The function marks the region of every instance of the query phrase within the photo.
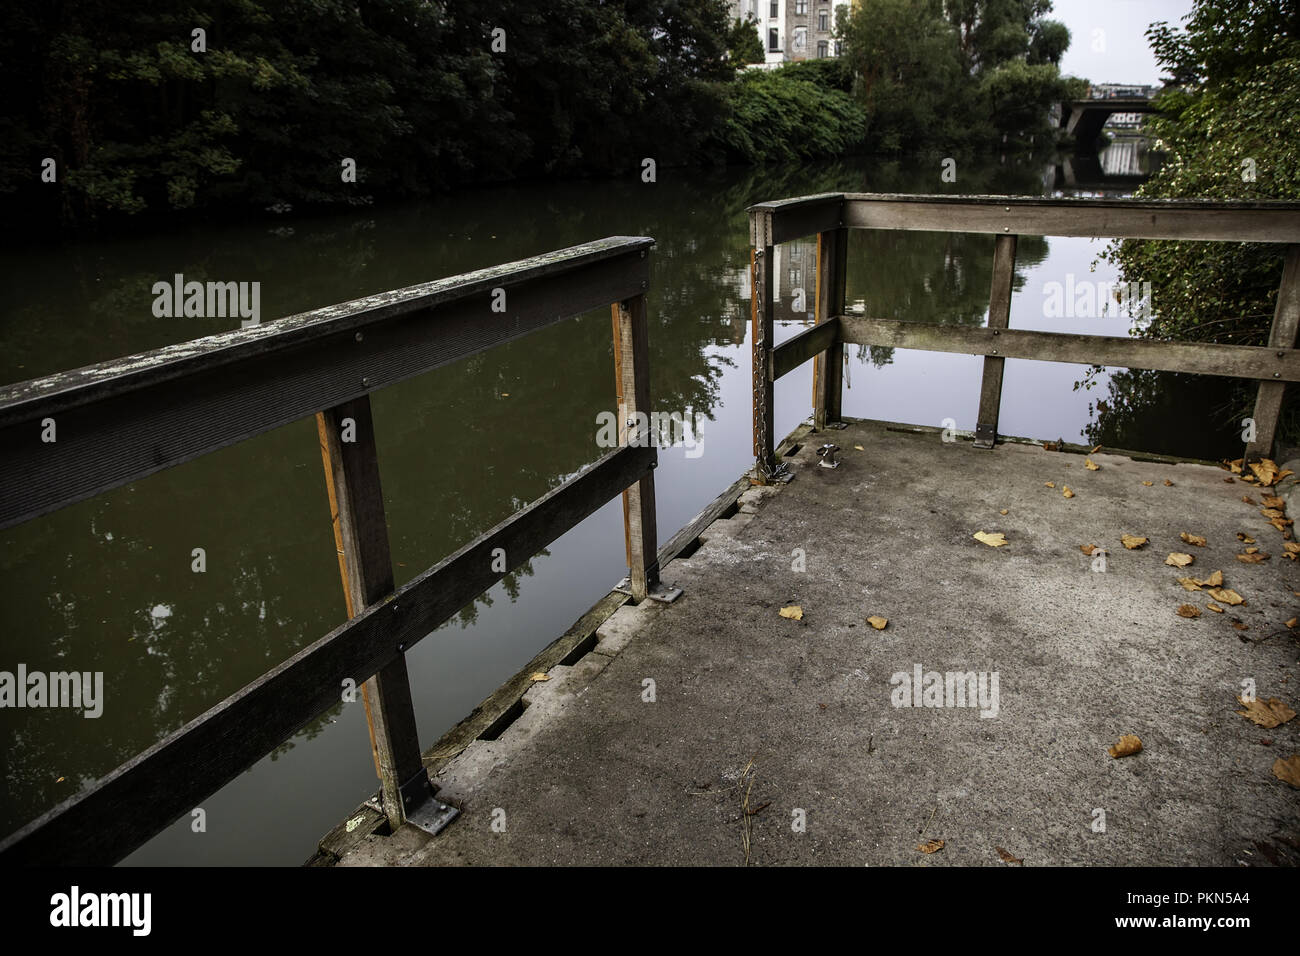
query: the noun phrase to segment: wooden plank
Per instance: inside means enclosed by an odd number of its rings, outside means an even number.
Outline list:
[[[735,504],[739,497],[753,485],[749,476],[744,476],[732,484],[672,537],[658,553],[659,564],[663,566],[676,557],[694,541],[704,529]]]
[[[772,377],[774,381],[782,377],[823,352],[834,344],[837,338],[838,324],[832,316],[829,321],[806,328],[774,349],[772,360]]]
[[[1295,347],[1300,320],[1300,244],[1293,244],[1288,249],[1270,333],[1269,347],[1273,349],[1291,349]],[[1247,459],[1271,457],[1286,388],[1284,381],[1262,381],[1259,386],[1253,417],[1256,429],[1255,440],[1247,444],[1244,454]]]
[[[0,843],[0,864],[104,865],[121,859],[271,751],[303,725],[338,704],[343,679],[361,683],[458,612],[461,607],[504,577],[492,568],[493,549],[504,549],[507,569],[516,568],[650,471],[654,462],[654,448],[623,447],[615,450],[397,590],[390,600],[373,605],[216,706]]]
[[[987,328],[1003,330],[1008,327],[1010,307],[1013,289],[1017,236],[996,236]],[[991,449],[996,442],[1005,359],[1001,356],[987,355],[984,362],[974,447]]]
[[[1186,200],[1065,199],[1047,200],[1018,197],[875,194],[846,194],[844,204],[844,226],[860,228],[1106,238],[1147,238],[1298,243],[1300,239],[1300,202],[1233,203]]]
[[[749,208],[751,235],[751,247],[762,248],[805,236],[837,229],[843,226],[843,193],[826,193],[771,202],[759,203]]]
[[[642,294],[614,305],[618,322],[617,346],[621,396],[619,434],[620,446],[643,441],[657,458],[656,436],[650,434],[648,425],[644,435],[633,430],[638,414],[650,417],[648,329],[646,296]],[[659,569],[657,558],[657,529],[654,480],[652,470],[623,492],[626,537],[628,545],[630,585],[634,602],[642,602],[659,581]]]
[[[751,370],[753,434],[753,451],[755,458],[755,475],[761,481],[767,481],[773,474],[777,464],[773,453],[774,439],[774,383],[771,373],[772,345],[774,330],[772,307],[774,292],[773,260],[774,246],[751,249]]]
[[[843,344],[839,337],[838,324],[834,318],[844,311],[847,274],[848,230],[843,228],[818,234],[817,254],[816,321],[819,325],[835,325],[836,337],[825,352],[814,357],[813,385],[814,426],[820,430],[841,419],[843,364]]]
[[[1300,381],[1300,350],[1204,343],[1172,342],[1009,329],[1001,330],[945,324],[915,323],[841,315],[841,339],[847,343],[1073,363],[1173,371],[1263,380]]]
[[[317,414],[318,432],[349,619],[355,617],[358,610],[380,602],[395,590],[371,405],[367,395]],[[405,656],[400,653],[361,686],[385,814],[394,831],[405,822],[406,810],[403,793],[424,772]]]
[[[573,316],[643,292],[648,281],[648,239],[617,239],[576,247],[536,259],[359,300],[249,328],[0,389],[0,528],[7,527],[329,408],[376,389],[453,362]],[[492,312],[493,288],[506,289],[506,313]],[[43,419],[55,419],[57,442],[42,442]]]

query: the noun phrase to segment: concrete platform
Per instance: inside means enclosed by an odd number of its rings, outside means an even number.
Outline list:
[[[737,513],[707,529],[697,552],[664,568],[663,578],[686,592],[674,605],[625,606],[601,626],[595,649],[529,690],[523,714],[496,740],[477,740],[437,774],[442,797],[464,808],[461,817],[435,839],[407,827],[392,837],[368,836],[339,865],[397,864],[1005,865],[998,848],[1026,864],[1293,865],[1300,861],[1300,792],[1273,776],[1272,763],[1300,751],[1300,718],[1267,730],[1235,714],[1244,679],[1254,679],[1259,697],[1300,706],[1300,643],[1285,622],[1300,613],[1300,567],[1283,557],[1283,537],[1260,513],[1260,491],[1208,465],[1144,462],[1098,452],[1089,472],[1082,456],[1009,443],[990,450],[860,422],[811,439],[790,459],[794,482],[745,494]],[[899,706],[899,675],[925,671],[987,674],[985,706]],[[1217,571],[1246,601],[1219,614],[1207,609],[1208,593],[1186,591],[1175,579]],[[813,448],[827,439],[844,448],[839,469],[820,468]],[[1116,760],[1106,752],[1125,733],[1141,737],[1142,752]],[[1240,531],[1272,557],[1259,564],[1240,563]],[[1109,550],[1104,573],[1079,548],[1087,543]],[[992,548],[971,537],[977,531],[1004,532],[1008,545]],[[1196,563],[1182,570],[1164,563],[1169,552],[1193,553]],[[1146,547],[1126,551],[1121,534],[1149,537]],[[799,604],[803,620],[784,619],[778,609]],[[1205,548],[1181,542],[1183,531],[1206,537]],[[1202,609],[1199,619],[1176,615],[1182,603]],[[865,623],[870,614],[889,619],[880,632]],[[944,847],[927,855],[916,848],[933,839]]]

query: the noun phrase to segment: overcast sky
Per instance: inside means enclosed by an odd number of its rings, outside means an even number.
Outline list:
[[[1145,31],[1150,23],[1163,20],[1178,28],[1184,25],[1182,18],[1192,10],[1192,0],[1054,0],[1053,11],[1047,16],[1065,23],[1071,33],[1071,44],[1061,61],[1062,72],[1100,83],[1157,84],[1160,78],[1160,71],[1146,40]]]

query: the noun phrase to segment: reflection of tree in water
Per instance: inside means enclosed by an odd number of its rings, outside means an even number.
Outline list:
[[[33,669],[104,671],[106,709],[97,721],[62,711],[3,711],[1,830],[20,825],[173,731],[343,622],[345,615],[314,424],[310,418],[1,534],[0,598],[7,606],[7,652]],[[686,175],[669,189],[631,183],[549,185],[543,199],[530,187],[495,189],[365,214],[285,222],[285,230],[218,228],[201,236],[166,236],[25,259],[29,273],[4,313],[8,344],[0,374],[12,381],[233,328],[231,319],[157,319],[152,314],[152,283],[182,271],[188,280],[261,281],[263,320],[612,235],[654,235],[649,301],[653,410],[714,414],[723,369],[734,360],[719,348],[744,342],[750,307],[738,284],[749,269],[747,206],[756,202],[825,191],[903,188],[905,169],[866,182],[860,169],[829,162],[810,169],[762,169]],[[614,373],[608,309],[383,390],[373,397],[395,575],[399,586],[605,453],[596,443],[596,414],[614,408]],[[902,248],[913,259],[899,263],[885,241],[854,269],[880,298],[896,283],[926,315],[968,316],[985,307],[992,251],[955,236],[953,267],[941,234],[912,234]],[[939,298],[931,306],[899,277],[912,262],[922,263]],[[459,613],[457,626],[471,627],[492,598],[486,593]],[[515,602],[531,561],[504,579],[503,592]],[[339,713],[337,707],[300,731],[311,740]],[[207,548],[208,572],[191,573],[190,550]]]
[[[1249,400],[1254,384],[1207,376],[1130,369],[1114,371],[1107,382],[1107,397],[1089,404],[1089,412],[1096,418],[1082,430],[1089,444],[1162,454],[1208,458],[1237,457],[1241,454],[1242,440],[1236,410]],[[1075,388],[1092,386],[1080,381]],[[1091,375],[1085,382],[1096,382]]]

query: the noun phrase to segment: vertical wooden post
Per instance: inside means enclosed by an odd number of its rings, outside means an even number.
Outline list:
[[[998,235],[996,239],[991,287],[988,327],[994,331],[1008,328],[1017,243],[1017,235]],[[1005,359],[1002,355],[987,355],[984,360],[981,390],[974,447],[992,449],[996,442]]]
[[[1300,244],[1292,244],[1288,247],[1268,346],[1276,350],[1295,348],[1300,320]],[[1255,440],[1247,444],[1244,454],[1245,459],[1271,457],[1286,386],[1284,382],[1264,380],[1260,382],[1254,411]]]
[[[772,360],[774,325],[773,306],[774,284],[774,245],[765,245],[761,247],[751,247],[752,381],[753,407],[753,451],[755,458],[755,478],[764,484],[775,477],[777,469],[774,450],[774,381],[772,375]]]
[[[649,426],[650,415],[648,329],[645,293],[612,305],[619,404],[619,442],[621,446],[636,442],[654,443]],[[634,601],[641,602],[659,583],[654,478],[652,471],[623,492],[624,515],[631,590]],[[643,433],[637,426],[638,413],[645,417],[647,425]]]
[[[837,229],[817,234],[816,290],[816,324],[820,324],[844,313],[847,269],[848,229]],[[843,342],[838,339],[825,351],[814,357],[813,380],[814,427],[820,431],[842,419]]]
[[[394,583],[369,397],[363,396],[316,414],[343,585],[349,618],[393,592]],[[361,686],[385,811],[393,830],[405,823],[406,813],[433,792],[422,762],[405,658],[401,654]]]

